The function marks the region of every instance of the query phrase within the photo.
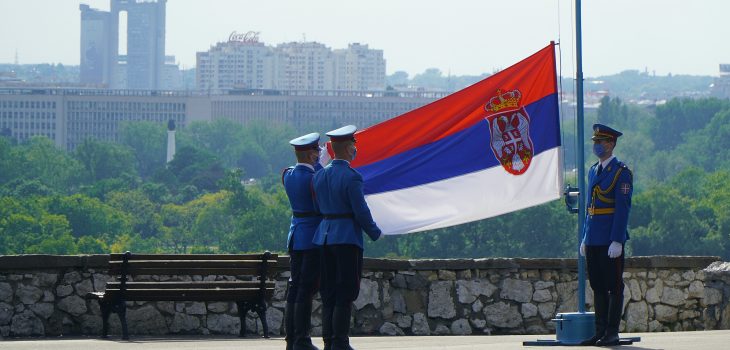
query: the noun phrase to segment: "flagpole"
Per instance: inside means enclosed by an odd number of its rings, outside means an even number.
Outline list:
[[[584,111],[583,88],[582,53],[581,12],[581,0],[575,0],[576,18],[576,66],[577,130],[576,136],[577,147],[578,189],[579,193],[578,200],[578,284],[578,312],[585,313],[585,259],[580,253],[580,246],[583,236],[584,223],[585,217],[585,179],[584,134]]]
[[[576,104],[577,115],[576,150],[578,195],[577,205],[578,209],[578,243],[577,247],[578,253],[578,289],[577,293],[578,299],[578,312],[558,313],[552,321],[556,322],[556,340],[523,341],[523,346],[544,346],[567,345],[578,345],[585,340],[590,338],[595,334],[594,327],[595,317],[594,313],[586,313],[585,306],[585,259],[580,254],[580,245],[583,235],[583,223],[585,219],[585,202],[584,127],[583,75],[582,68],[581,4],[581,0],[575,0],[576,22]],[[570,203],[567,198],[574,189],[566,187],[566,203]]]

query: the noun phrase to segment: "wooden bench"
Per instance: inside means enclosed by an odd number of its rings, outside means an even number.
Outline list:
[[[276,273],[277,255],[267,252],[260,254],[134,254],[127,252],[123,254],[110,254],[109,274],[116,277],[116,281],[107,282],[104,292],[92,292],[87,294],[87,299],[98,299],[103,321],[102,337],[107,338],[109,325],[108,318],[111,313],[116,313],[120,318],[122,329],[122,339],[129,339],[126,317],[126,301],[231,301],[236,302],[241,323],[239,336],[245,336],[246,324],[245,319],[247,312],[251,310],[257,313],[262,325],[264,337],[269,338],[266,317],[266,301],[270,299],[274,291],[274,282],[268,278]],[[189,276],[191,280],[167,281],[152,281],[152,275],[177,276]],[[214,281],[203,280],[205,276],[216,276]],[[232,276],[225,280],[218,276]]]

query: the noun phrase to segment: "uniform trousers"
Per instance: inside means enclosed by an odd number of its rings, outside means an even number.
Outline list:
[[[624,288],[623,276],[624,266],[624,257],[623,250],[620,257],[614,258],[609,258],[608,253],[608,245],[602,246],[586,246],[586,261],[590,284],[595,294],[608,294],[622,296]]]
[[[322,259],[322,282],[320,292],[324,306],[345,306],[349,307],[353,301],[357,299],[359,292],[363,260],[363,251],[359,246],[348,244],[329,245],[325,244],[321,249]]]
[[[318,248],[304,250],[292,250],[289,252],[290,256],[290,266],[291,276],[289,280],[289,286],[287,298],[287,302],[292,303],[296,303],[311,302],[313,296],[319,288],[320,282],[320,253]]]

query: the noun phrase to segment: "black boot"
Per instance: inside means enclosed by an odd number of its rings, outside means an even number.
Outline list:
[[[623,295],[609,294],[608,319],[606,329],[606,334],[601,339],[596,342],[595,346],[614,346],[619,345],[619,340],[618,331],[622,315],[623,299]]]
[[[597,341],[605,335],[606,327],[608,320],[608,299],[606,294],[600,294],[594,293],[595,324],[595,332],[594,336],[580,343],[580,345],[589,346],[595,345]]]
[[[332,323],[333,310],[334,310],[333,306],[324,306],[323,304],[322,311],[322,336],[324,344],[324,350],[332,350],[332,338],[333,334]]]
[[[294,318],[295,326],[295,338],[293,350],[320,350],[315,346],[313,345],[310,337],[311,319],[311,311],[312,305],[310,300],[309,302],[297,303],[295,305],[295,314]]]
[[[286,350],[292,350],[294,345],[295,337],[295,305],[297,304],[291,302],[287,302],[285,312],[285,332]]]
[[[332,350],[354,350],[349,344],[349,337],[348,337],[350,325],[351,309],[351,305],[347,305],[345,306],[335,306],[332,318],[333,336],[333,345]]]

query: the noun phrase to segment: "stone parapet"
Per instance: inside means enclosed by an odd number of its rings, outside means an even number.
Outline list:
[[[486,259],[443,259],[421,260],[365,259],[360,295],[354,304],[352,334],[393,335],[545,334],[555,332],[551,320],[556,313],[577,311],[577,263],[575,259],[490,258]],[[0,256],[0,336],[5,337],[76,335],[99,335],[101,330],[101,315],[97,301],[83,299],[88,291],[101,291],[108,280],[108,255],[55,256],[51,255],[21,255],[17,256]],[[627,258],[624,276],[624,314],[620,330],[634,332],[730,329],[730,264],[715,257],[654,256]],[[234,302],[129,302],[127,315],[131,334],[236,334],[240,323]],[[273,335],[283,334],[283,311],[285,304],[288,258],[280,257],[276,290],[266,315]],[[313,336],[321,334],[321,304],[317,298],[313,308]],[[261,333],[261,326],[252,313],[246,317],[246,327],[249,333]],[[111,334],[119,334],[121,328],[117,316],[111,315]],[[227,279],[232,276],[193,276],[204,280]],[[174,280],[178,276],[150,276],[150,280]],[[587,307],[593,303],[589,285],[586,291]]]

